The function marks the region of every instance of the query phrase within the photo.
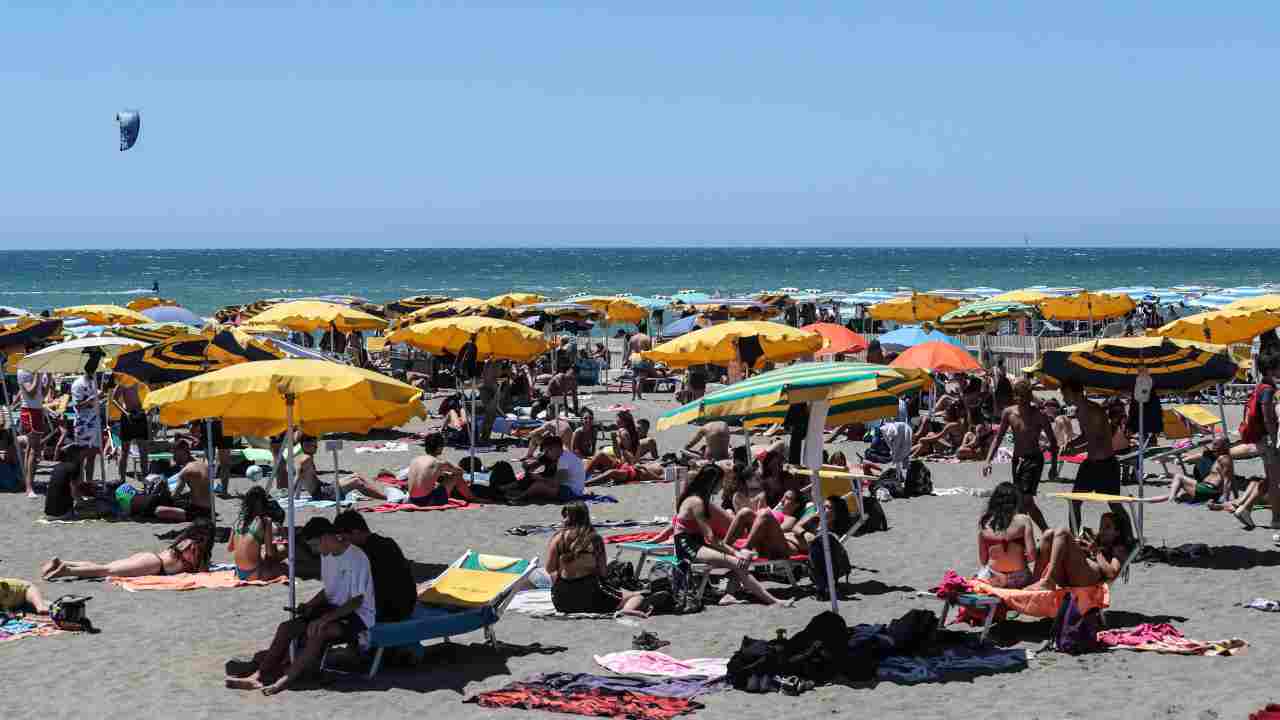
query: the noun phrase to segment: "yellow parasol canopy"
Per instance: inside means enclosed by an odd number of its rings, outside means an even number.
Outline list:
[[[389,343],[406,343],[431,354],[457,354],[468,341],[474,339],[479,360],[498,359],[528,362],[549,350],[549,344],[540,333],[521,324],[496,318],[469,316],[443,318],[415,324],[397,330],[386,337]]]
[[[490,304],[510,309],[514,307],[542,302],[548,300],[544,296],[534,293],[511,292],[489,298],[486,302]]]
[[[1224,345],[1248,342],[1259,335],[1280,326],[1280,314],[1259,310],[1235,310],[1221,309],[1180,318],[1159,328],[1154,334],[1175,339],[1201,341]]]
[[[912,295],[894,299],[871,306],[868,310],[870,317],[876,320],[904,323],[935,322],[947,313],[957,309],[962,303],[957,300],[941,296],[924,293],[913,293]]]
[[[140,312],[151,308],[165,306],[179,306],[178,302],[175,300],[153,296],[143,296],[130,301],[126,304],[126,308]]]
[[[703,364],[726,366],[739,359],[739,338],[757,338],[763,353],[756,363],[788,361],[819,352],[823,346],[822,335],[778,323],[763,321],[731,321],[692,332],[640,353],[643,358],[677,368]]]
[[[1053,296],[1037,290],[1031,289],[1020,289],[999,294],[990,298],[990,301],[1023,303],[1030,305],[1036,305],[1045,300],[1051,299]]]
[[[153,323],[152,319],[134,310],[116,305],[104,304],[92,304],[88,305],[73,306],[55,309],[52,314],[56,317],[78,317],[93,325],[127,325]]]
[[[204,418],[221,418],[227,435],[271,436],[283,432],[287,426],[286,395],[294,397],[294,424],[306,434],[313,435],[335,432],[365,433],[374,428],[396,427],[416,417],[426,417],[420,390],[381,374],[328,361],[292,359],[243,363],[194,377],[149,394],[143,405],[148,409],[159,409],[161,422],[173,426]]]
[[[348,332],[370,330],[380,330],[387,327],[387,322],[383,319],[341,304],[319,301],[291,301],[274,305],[248,319],[244,324],[251,330],[253,325],[264,324],[278,325],[302,332],[311,332],[333,328],[344,333]]]
[[[1238,300],[1228,304],[1220,309],[1227,310],[1263,310],[1273,312],[1280,312],[1280,294],[1269,294],[1260,296]]]
[[[1136,304],[1129,296],[1121,294],[1095,293],[1086,291],[1073,295],[1048,299],[1039,303],[1040,312],[1046,319],[1065,321],[1080,321],[1105,320],[1122,316],[1136,309]]]

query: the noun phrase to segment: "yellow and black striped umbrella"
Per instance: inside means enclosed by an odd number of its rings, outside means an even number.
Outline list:
[[[477,299],[459,299],[426,306],[407,315],[401,316],[396,324],[396,328],[403,328],[415,324],[448,317],[487,317],[506,320],[512,319],[512,311],[504,307]]]
[[[134,351],[122,354],[116,358],[112,371],[125,375],[150,386],[162,385],[182,381],[208,372],[244,362],[281,359],[282,354],[241,331],[224,329],[209,337],[198,335],[184,335]]]
[[[169,306],[178,306],[179,304],[176,300],[158,297],[159,296],[144,296],[131,300],[126,304],[126,308],[140,312],[154,307]]]
[[[31,316],[25,316],[12,324],[0,326],[0,348],[30,346],[52,338],[61,332],[64,322],[60,319],[50,319]]]
[[[141,325],[119,326],[114,327],[109,331],[111,335],[138,340],[149,343],[159,343],[177,337],[196,334],[197,330],[190,326],[179,323],[150,323]]]
[[[385,309],[388,314],[397,315],[407,315],[428,306],[447,302],[453,298],[448,296],[424,294],[415,296],[407,297],[386,304]]]
[[[1132,393],[1138,373],[1144,369],[1150,374],[1154,390],[1159,393],[1191,392],[1221,383],[1230,382],[1236,374],[1237,366],[1227,353],[1225,346],[1150,336],[1090,340],[1045,352],[1040,362],[1033,370],[1059,383],[1073,378],[1087,390],[1113,394]]]

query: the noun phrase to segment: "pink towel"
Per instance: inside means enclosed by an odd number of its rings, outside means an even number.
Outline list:
[[[251,586],[262,586],[287,583],[287,577],[282,576],[268,580],[240,580],[234,571],[219,571],[221,572],[187,573],[131,577],[107,577],[108,582],[130,592],[150,590],[186,591],[200,589],[222,589]]]
[[[678,660],[660,652],[629,650],[594,657],[595,662],[603,668],[622,675],[642,675],[674,678],[695,677],[719,678],[727,674],[728,658],[698,658],[686,660]]]
[[[449,499],[446,504],[435,506],[419,506],[412,503],[395,503],[389,502],[373,507],[363,507],[358,510],[364,512],[384,513],[401,511],[410,512],[440,511],[456,509],[470,509],[480,507],[479,503],[471,503],[458,499]]]
[[[1236,638],[1214,641],[1202,641],[1185,638],[1179,630],[1168,624],[1144,624],[1131,628],[1103,631],[1098,633],[1098,641],[1111,648],[1189,655],[1228,656],[1242,654],[1248,646],[1247,642]]]

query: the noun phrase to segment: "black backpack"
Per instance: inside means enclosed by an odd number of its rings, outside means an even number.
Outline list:
[[[879,499],[873,496],[867,496],[862,499],[862,507],[867,519],[857,530],[854,534],[858,536],[874,532],[887,531],[889,527],[886,514]]]
[[[933,494],[933,485],[930,471],[923,461],[915,459],[910,463],[907,475],[906,484],[907,497],[915,497]]]
[[[822,536],[818,535],[809,545],[808,558],[808,568],[810,577],[819,597],[825,600],[828,599],[828,586]],[[847,580],[853,568],[844,547],[835,537],[829,536],[831,556],[831,566],[836,581]]]

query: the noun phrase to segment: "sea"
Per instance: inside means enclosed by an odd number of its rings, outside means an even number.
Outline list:
[[[378,303],[419,294],[487,297],[510,291],[535,292],[557,299],[576,292],[668,294],[687,289],[732,296],[785,287],[855,292],[869,288],[959,289],[982,286],[1009,290],[1038,284],[1096,289],[1138,285],[1160,287],[1187,285],[1226,287],[1280,282],[1280,248],[1059,248],[853,247],[565,248],[97,250],[0,251],[0,304],[34,311],[87,303],[123,304],[159,285],[161,296],[172,298],[198,314],[209,315],[219,307],[267,298],[342,294],[359,296]]]

